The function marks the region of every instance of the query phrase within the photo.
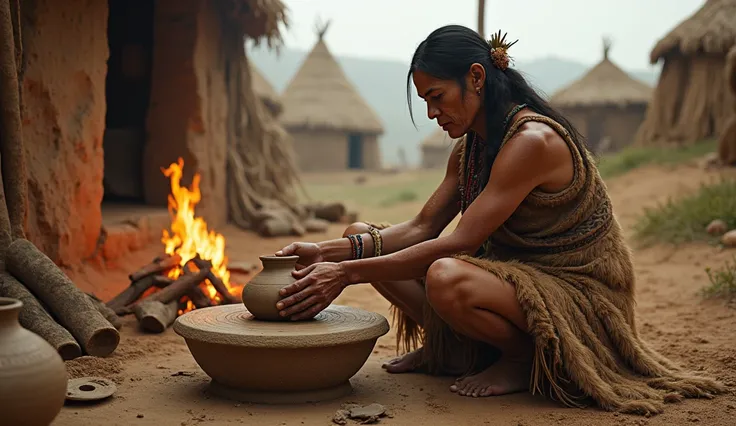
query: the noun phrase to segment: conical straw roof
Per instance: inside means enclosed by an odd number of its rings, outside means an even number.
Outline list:
[[[281,121],[286,128],[325,129],[378,134],[382,134],[384,129],[377,115],[348,80],[343,70],[329,51],[323,39],[326,26],[319,30],[318,41],[283,93],[282,98],[284,109]]]
[[[702,54],[725,55],[732,46],[736,45],[736,0],[707,0],[703,6],[690,17],[682,22],[658,42],[652,50],[650,56],[651,63],[655,63],[662,57],[673,51],[677,51],[684,55]]]
[[[609,41],[604,39],[603,48],[603,60],[590,70],[582,77],[571,84],[557,91],[550,99],[553,104],[564,107],[582,107],[598,105],[606,105],[623,106],[631,104],[645,104],[649,102],[653,89],[646,84],[633,78],[611,61],[608,56],[611,45]]]
[[[250,67],[251,73],[253,90],[256,95],[263,102],[273,111],[277,114],[282,110],[282,102],[280,97],[271,84],[254,64],[250,63]]]

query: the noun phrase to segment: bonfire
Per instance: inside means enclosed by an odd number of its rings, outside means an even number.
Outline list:
[[[232,283],[225,250],[226,242],[223,235],[209,229],[205,220],[195,215],[195,207],[201,201],[200,175],[196,173],[189,188],[181,185],[184,162],[180,157],[177,162],[162,170],[163,174],[171,180],[171,192],[168,197],[168,208],[171,219],[170,229],[164,229],[162,235],[163,253],[147,265],[129,275],[131,285],[107,304],[118,315],[135,314],[144,330],[155,332],[161,332],[171,325],[177,316],[193,309],[239,302],[242,285]]]

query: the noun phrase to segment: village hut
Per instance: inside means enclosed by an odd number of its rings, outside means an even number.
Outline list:
[[[561,110],[586,138],[591,150],[597,153],[619,150],[633,142],[636,132],[643,119],[652,91],[651,87],[640,81],[633,78],[611,61],[609,57],[611,45],[609,40],[603,39],[603,59],[579,79],[558,91],[550,98],[550,102]]]
[[[438,128],[423,140],[420,145],[421,153],[421,167],[427,169],[446,168],[453,145],[452,140],[447,133],[442,128]]]
[[[20,3],[17,44],[22,54],[18,60],[27,186],[20,191],[28,201],[20,203],[7,197],[9,207],[24,205],[25,235],[57,264],[72,267],[92,258],[108,260],[148,242],[161,240],[161,227],[148,221],[146,215],[108,217],[106,212],[161,211],[167,221],[166,207],[172,183],[161,171],[180,158],[184,160],[182,185],[189,185],[197,172],[202,197],[195,210],[213,230],[230,222],[255,229],[261,209],[294,204],[290,195],[297,178],[283,133],[269,122],[263,106],[254,93],[243,39],[247,38],[273,46],[281,44],[280,26],[286,23],[286,7],[278,0],[226,0],[215,2],[200,0],[137,2],[122,0],[38,0]],[[3,155],[3,175],[8,195],[8,169]]]
[[[378,138],[383,134],[384,128],[377,115],[349,81],[341,67],[329,51],[324,39],[328,24],[318,29],[318,40],[283,93],[284,112],[281,118],[281,122],[294,140],[294,145],[299,169],[304,172],[323,171],[336,171],[352,169],[372,170],[381,168],[381,157]]]
[[[724,76],[726,80],[730,97],[730,104],[731,106],[730,117],[720,135],[718,148],[719,160],[721,164],[731,166],[736,166],[736,45],[728,52]]]
[[[736,0],[707,0],[699,10],[676,27],[656,44],[650,54],[650,60],[652,64],[662,61],[663,65],[659,80],[645,118],[637,134],[636,143],[644,145],[682,145],[715,138],[724,130],[730,114],[729,96],[723,71],[728,50],[736,44]]]
[[[265,77],[259,69],[255,65],[251,63],[250,68],[253,84],[254,93],[258,96],[274,117],[278,117],[281,113],[283,109],[283,104],[280,96],[276,91],[273,86]]]

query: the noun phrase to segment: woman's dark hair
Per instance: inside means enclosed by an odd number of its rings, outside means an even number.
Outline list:
[[[411,102],[411,84],[413,72],[420,71],[442,80],[455,80],[460,86],[464,97],[466,88],[466,76],[472,64],[479,63],[484,67],[486,73],[484,102],[487,128],[486,145],[486,168],[483,181],[487,181],[491,166],[496,157],[505,132],[504,123],[509,108],[517,104],[525,104],[537,113],[551,118],[567,129],[578,148],[583,152],[585,145],[584,139],[575,128],[561,113],[556,110],[533,89],[519,72],[509,67],[505,70],[501,70],[492,64],[489,43],[477,32],[466,27],[457,25],[448,25],[433,31],[417,48],[413,56],[407,78],[407,98],[412,121],[414,121]]]

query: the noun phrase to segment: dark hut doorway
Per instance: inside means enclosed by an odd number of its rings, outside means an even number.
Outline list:
[[[587,118],[586,123],[587,133],[586,138],[592,151],[597,152],[600,150],[603,139],[605,135],[604,124],[604,119],[602,115],[595,112],[589,112]]]
[[[363,169],[363,135],[356,133],[350,133],[348,136],[348,169]]]
[[[143,204],[142,160],[146,138],[146,119],[150,95],[153,42],[154,9],[155,1],[108,0],[109,13],[108,22],[108,43],[109,47],[108,70],[106,78],[106,127],[103,139],[104,159],[104,175],[103,179],[104,193],[103,202],[122,202],[128,204]]]

